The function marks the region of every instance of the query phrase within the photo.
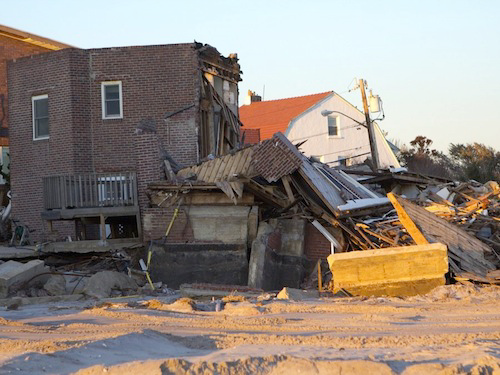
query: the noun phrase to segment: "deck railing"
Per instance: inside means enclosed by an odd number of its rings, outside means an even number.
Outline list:
[[[43,178],[43,183],[44,205],[46,210],[53,209],[90,208],[97,207],[134,206],[138,205],[137,198],[137,189],[136,176],[135,172],[121,172],[119,173],[97,173],[73,175],[52,176]]]

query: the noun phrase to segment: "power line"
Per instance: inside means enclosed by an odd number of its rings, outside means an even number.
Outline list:
[[[309,139],[314,137],[323,136],[328,134],[327,130],[326,132],[319,133],[305,137],[298,138],[294,138],[293,141],[300,141]],[[349,129],[358,127],[361,125],[356,124],[355,125],[343,126],[345,127],[340,126],[340,133],[341,131]]]
[[[352,156],[336,160],[328,162],[327,162],[324,164],[339,163],[346,160],[355,158],[356,157],[367,155],[372,153],[370,152],[364,152],[366,153],[359,154]]]
[[[368,147],[370,146],[368,145],[362,145],[364,146],[360,146],[349,149],[342,150],[340,151],[336,151],[324,154],[321,155],[323,156],[328,155],[337,154],[349,151],[363,149],[361,148]]]

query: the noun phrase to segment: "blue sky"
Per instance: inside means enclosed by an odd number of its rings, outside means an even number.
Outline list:
[[[361,108],[359,90],[347,92],[354,77],[366,79],[371,89],[383,99],[386,119],[379,125],[389,133],[388,137],[407,143],[420,134],[433,139],[435,148],[445,151],[450,143],[481,142],[500,150],[500,120],[497,114],[500,98],[500,1],[491,0],[377,1],[339,1],[335,0],[283,1],[186,1],[121,0],[51,1],[18,0],[3,2],[0,14],[0,23],[83,48],[134,45],[162,44],[197,41],[214,45],[225,55],[237,51],[243,72],[243,80],[240,84],[240,99],[249,88],[261,94],[265,85],[265,99],[269,100],[334,90]]]

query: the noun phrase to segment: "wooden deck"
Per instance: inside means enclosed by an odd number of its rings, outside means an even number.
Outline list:
[[[43,186],[44,206],[45,210],[86,209],[93,208],[118,207],[131,207],[138,206],[136,172],[121,172],[119,173],[98,173],[71,175],[52,176],[43,178]]]

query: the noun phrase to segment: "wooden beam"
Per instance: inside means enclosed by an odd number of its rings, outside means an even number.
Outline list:
[[[400,221],[405,228],[413,239],[417,245],[425,245],[429,243],[422,233],[420,231],[415,224],[408,215],[404,209],[399,203],[393,193],[388,193],[387,196],[396,210]]]
[[[295,200],[290,184],[290,178],[289,176],[285,176],[281,178],[290,203],[294,202]]]

